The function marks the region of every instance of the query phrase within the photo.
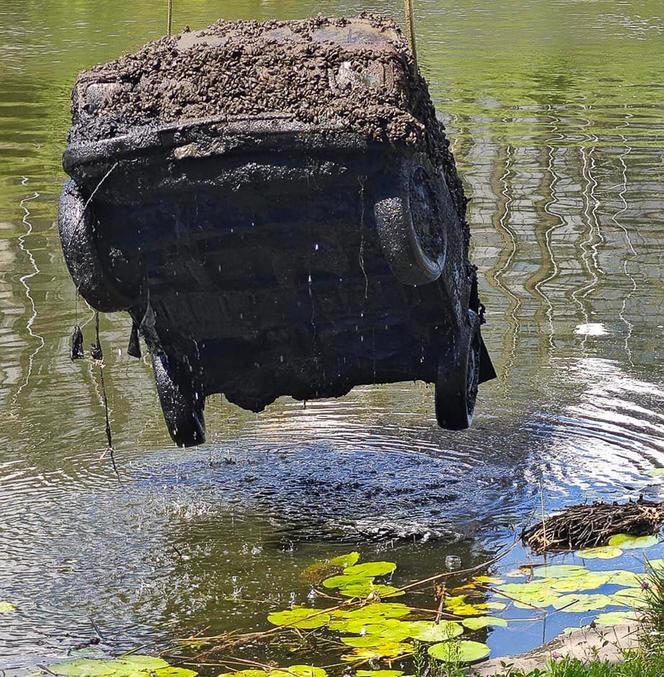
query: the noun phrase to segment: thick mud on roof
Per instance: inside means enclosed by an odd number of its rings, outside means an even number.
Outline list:
[[[365,14],[353,19],[320,18],[299,21],[237,22],[219,21],[208,28],[150,42],[139,51],[81,74],[73,94],[74,127],[70,139],[72,143],[95,141],[124,134],[138,127],[193,121],[211,117],[233,119],[245,117],[281,116],[320,128],[341,128],[358,132],[375,141],[401,142],[425,150],[434,162],[451,163],[443,130],[435,115],[426,83],[418,72],[401,31],[392,20]]]

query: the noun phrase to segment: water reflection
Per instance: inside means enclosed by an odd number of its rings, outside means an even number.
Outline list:
[[[166,23],[158,2],[109,3],[4,2],[0,24],[0,594],[20,607],[0,628],[0,667],[27,666],[95,637],[96,622],[109,650],[167,643],[200,628],[260,627],[266,605],[306,600],[310,590],[295,575],[298,567],[358,539],[367,556],[388,548],[405,579],[440,570],[448,553],[460,555],[464,565],[485,559],[539,508],[541,485],[549,508],[580,500],[659,495],[660,487],[647,470],[664,466],[661,267],[662,215],[662,90],[656,78],[663,27],[657,2],[623,3],[566,1],[492,4],[476,1],[419,4],[420,60],[449,131],[458,165],[469,192],[473,260],[479,267],[489,322],[485,336],[501,378],[482,390],[474,428],[456,435],[435,427],[432,389],[419,383],[359,388],[343,399],[302,404],[283,399],[257,417],[214,398],[207,404],[211,443],[190,453],[170,449],[147,363],[127,359],[128,318],[113,315],[102,319],[112,423],[123,484],[118,484],[104,450],[102,401],[93,367],[68,360],[68,333],[75,322],[89,323],[92,312],[76,298],[59,251],[54,222],[62,176],[60,158],[68,126],[70,85],[78,71],[161,35]],[[299,17],[320,11],[320,4],[302,0],[222,2],[176,2],[175,26],[201,27],[219,17]],[[336,13],[372,9],[399,14],[400,2],[329,2],[323,9]],[[528,648],[541,639],[539,625],[528,639],[512,638],[512,649]],[[92,338],[91,325],[85,325],[86,350]]]

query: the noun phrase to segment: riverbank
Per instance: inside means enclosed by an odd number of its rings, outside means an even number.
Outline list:
[[[510,667],[507,674],[522,673],[526,675],[537,675],[553,663],[576,665],[574,674],[584,675],[583,667],[598,661],[604,664],[616,664],[623,663],[628,652],[635,652],[639,650],[640,642],[640,627],[638,623],[626,623],[611,627],[586,627],[561,635],[550,642],[532,651],[518,656],[493,659],[479,665],[472,673],[478,677],[498,677],[506,674],[506,665]]]

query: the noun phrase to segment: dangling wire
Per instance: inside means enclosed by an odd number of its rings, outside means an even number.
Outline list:
[[[405,10],[405,16],[407,36],[410,47],[416,67],[417,67],[417,55],[415,31],[414,20],[414,0],[404,0]]]
[[[119,481],[122,482],[114,457],[114,452],[110,422],[108,401],[104,378],[104,374],[103,353],[100,338],[100,328],[99,313],[95,312],[95,329],[96,343],[92,344],[91,349],[91,354],[99,368],[100,383],[105,415],[105,429],[108,446],[105,453],[109,454],[114,471]]]

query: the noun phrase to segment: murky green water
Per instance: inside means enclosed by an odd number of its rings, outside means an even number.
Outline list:
[[[123,483],[119,484],[104,453],[101,393],[92,366],[68,361],[67,338],[76,317],[89,322],[91,311],[79,304],[61,258],[54,221],[62,176],[60,160],[68,126],[68,94],[77,71],[160,36],[165,26],[165,1],[3,0],[0,6],[0,599],[15,602],[19,612],[3,616],[0,632],[0,667],[13,671],[67,655],[68,650],[95,637],[91,620],[98,625],[109,653],[142,645],[156,651],[195,631],[264,628],[267,610],[307,601],[309,590],[297,572],[314,559],[347,550],[352,540],[366,557],[396,560],[401,582],[444,569],[447,554],[459,555],[464,566],[486,560],[538,511],[541,481],[548,509],[584,500],[661,495],[661,482],[647,472],[664,464],[663,274],[664,210],[664,18],[660,1],[417,1],[421,64],[446,123],[469,195],[474,261],[479,267],[489,322],[485,336],[501,378],[483,388],[473,429],[461,434],[444,433],[434,425],[432,388],[417,384],[358,388],[344,399],[300,404],[284,399],[257,417],[217,400],[208,404],[209,444],[193,451],[173,450],[166,434],[148,366],[126,358],[127,318],[112,315],[102,321],[113,428]],[[399,15],[400,2],[235,1],[175,0],[175,28],[201,27],[218,18],[291,18],[319,12],[341,14],[367,9]],[[571,622],[559,618],[489,633],[494,656],[532,648]],[[528,557],[517,549],[501,567],[508,568]]]

